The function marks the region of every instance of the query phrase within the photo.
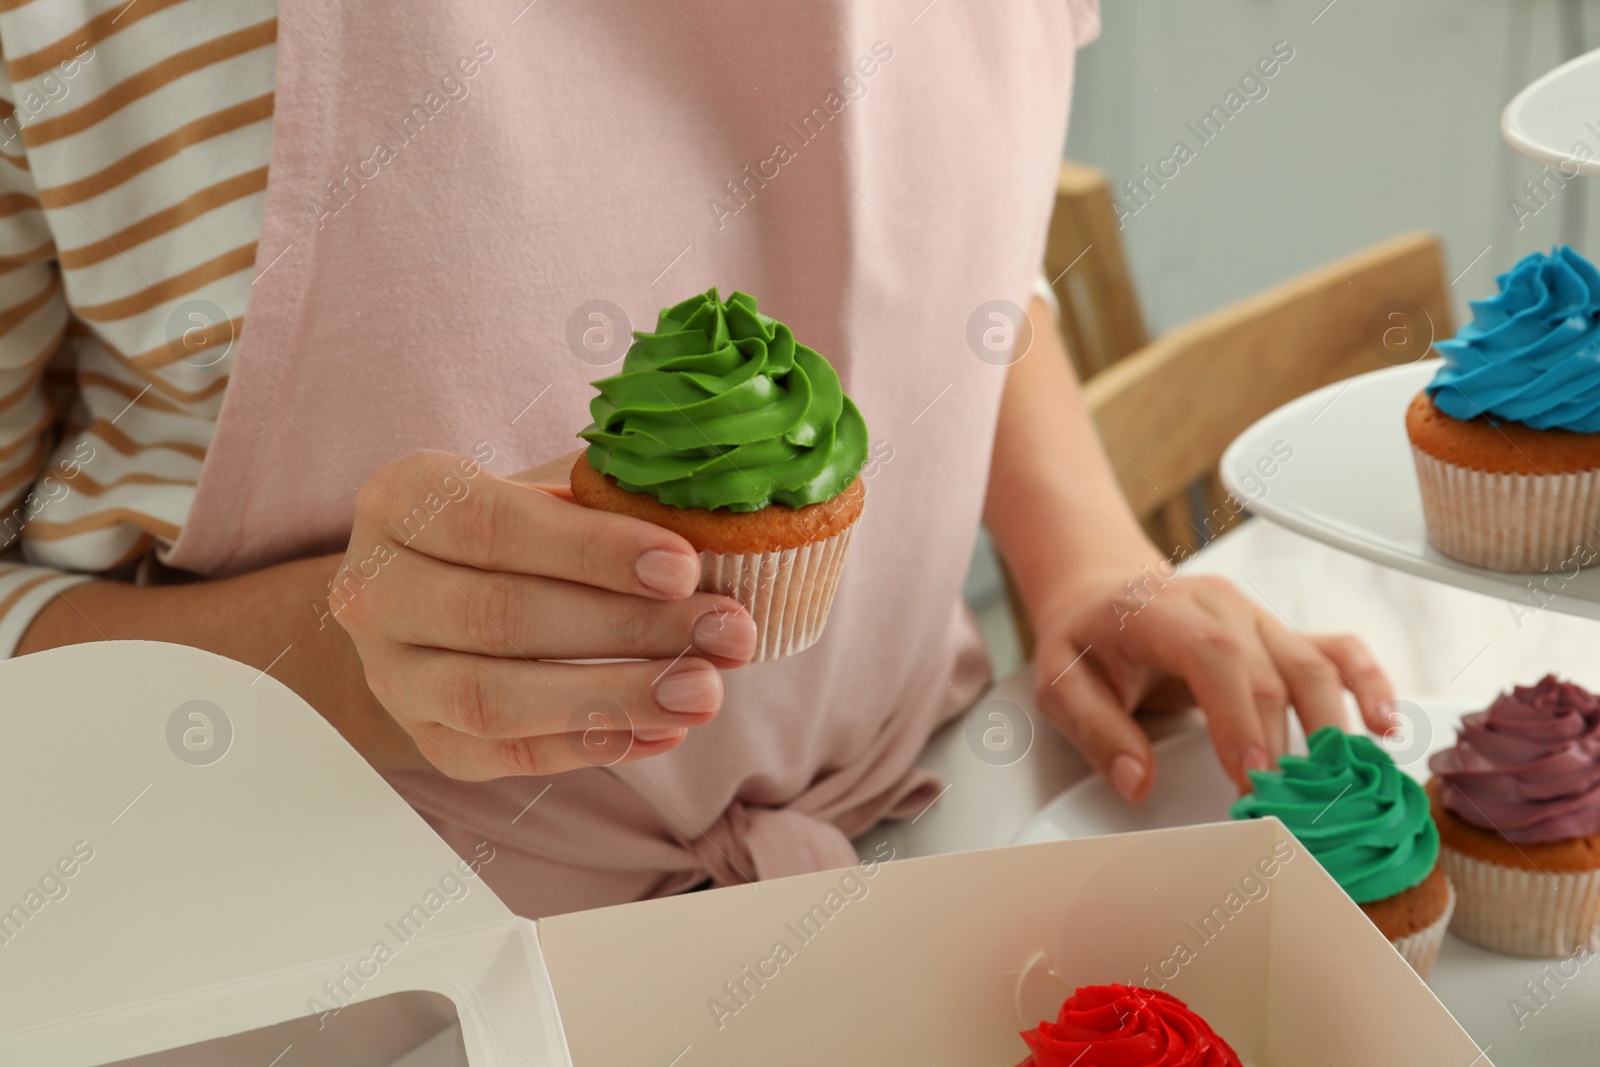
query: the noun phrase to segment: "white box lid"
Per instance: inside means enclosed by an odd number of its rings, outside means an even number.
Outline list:
[[[0,864],[0,1062],[87,1067],[273,1024],[396,991],[432,990],[454,1001],[470,1064],[560,1065],[568,1062],[533,924],[515,917],[402,799],[310,707],[269,675],[193,648],[148,642],[80,645],[0,663],[0,809],[10,814]],[[342,983],[344,994],[332,995],[324,982]]]

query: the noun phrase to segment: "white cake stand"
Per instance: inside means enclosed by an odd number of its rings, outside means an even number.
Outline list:
[[[1322,388],[1270,413],[1241,434],[1223,454],[1219,469],[1224,484],[1257,515],[1319,541],[1395,569],[1507,601],[1514,616],[1549,610],[1600,619],[1600,566],[1562,573],[1518,574],[1480,569],[1443,555],[1427,541],[1420,494],[1404,423],[1405,408],[1441,365],[1437,359],[1373,372]]]
[[[1600,49],[1570,60],[1526,87],[1503,110],[1500,130],[1508,143],[1521,154],[1562,169],[1567,175],[1584,174],[1600,177]]]

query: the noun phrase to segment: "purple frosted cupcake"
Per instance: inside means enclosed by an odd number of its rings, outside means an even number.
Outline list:
[[[1489,708],[1463,717],[1456,745],[1431,757],[1429,792],[1442,843],[1441,861],[1460,898],[1449,929],[1459,936],[1493,950],[1522,956],[1561,957],[1600,943],[1600,696],[1548,675],[1533,687],[1518,687],[1498,697]]]

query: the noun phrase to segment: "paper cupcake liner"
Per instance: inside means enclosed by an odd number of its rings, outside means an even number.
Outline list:
[[[1440,552],[1472,565],[1508,572],[1535,572],[1569,563],[1581,545],[1600,539],[1600,470],[1546,476],[1484,472],[1442,461],[1412,446],[1429,540]]]
[[[1449,929],[1458,936],[1496,952],[1527,957],[1556,958],[1568,956],[1582,948],[1600,948],[1600,870],[1576,872],[1545,872],[1490,863],[1446,847],[1441,850],[1441,862],[1460,897]]]
[[[802,651],[821,638],[857,519],[835,535],[795,548],[755,553],[700,552],[702,577],[699,589],[735,598],[751,613],[757,629],[757,648],[751,662],[772,660]]]
[[[1441,915],[1431,924],[1417,932],[1391,941],[1392,945],[1424,980],[1428,978],[1434,965],[1457,903],[1457,896],[1447,877],[1447,903]]]

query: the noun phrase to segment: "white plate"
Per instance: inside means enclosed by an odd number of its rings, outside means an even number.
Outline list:
[[[1236,439],[1223,455],[1219,470],[1224,484],[1254,513],[1326,544],[1418,576],[1525,605],[1530,613],[1541,607],[1600,620],[1600,568],[1585,569],[1572,578],[1506,573],[1472,567],[1441,554],[1427,542],[1418,484],[1404,424],[1405,408],[1442,364],[1433,360],[1369,373],[1307,394],[1259,420]],[[1536,592],[1529,586],[1536,578],[1544,585]]]
[[[1506,106],[1501,119],[1502,135],[1515,150],[1539,161],[1563,168],[1566,174],[1600,175],[1600,112],[1594,105],[1600,97],[1600,49],[1568,61],[1526,87]],[[1578,143],[1588,147],[1587,161],[1573,151]]]
[[[1428,985],[1489,1056],[1476,1067],[1492,1063],[1501,1067],[1558,1067],[1600,1064],[1600,955],[1586,962],[1530,960],[1491,953],[1448,935]],[[1204,731],[1192,731],[1157,743],[1158,772],[1151,798],[1139,807],[1122,800],[1104,778],[1096,775],[1066,790],[1023,828],[1015,842],[1021,844],[1226,820],[1237,791],[1222,772]],[[1426,779],[1426,756],[1453,743],[1462,705],[1439,699],[1419,699],[1401,704],[1409,725],[1397,743],[1386,743],[1406,771],[1418,779]],[[1531,998],[1524,983],[1544,983],[1543,1004]],[[1512,1012],[1513,999],[1520,1000],[1532,1014]]]

